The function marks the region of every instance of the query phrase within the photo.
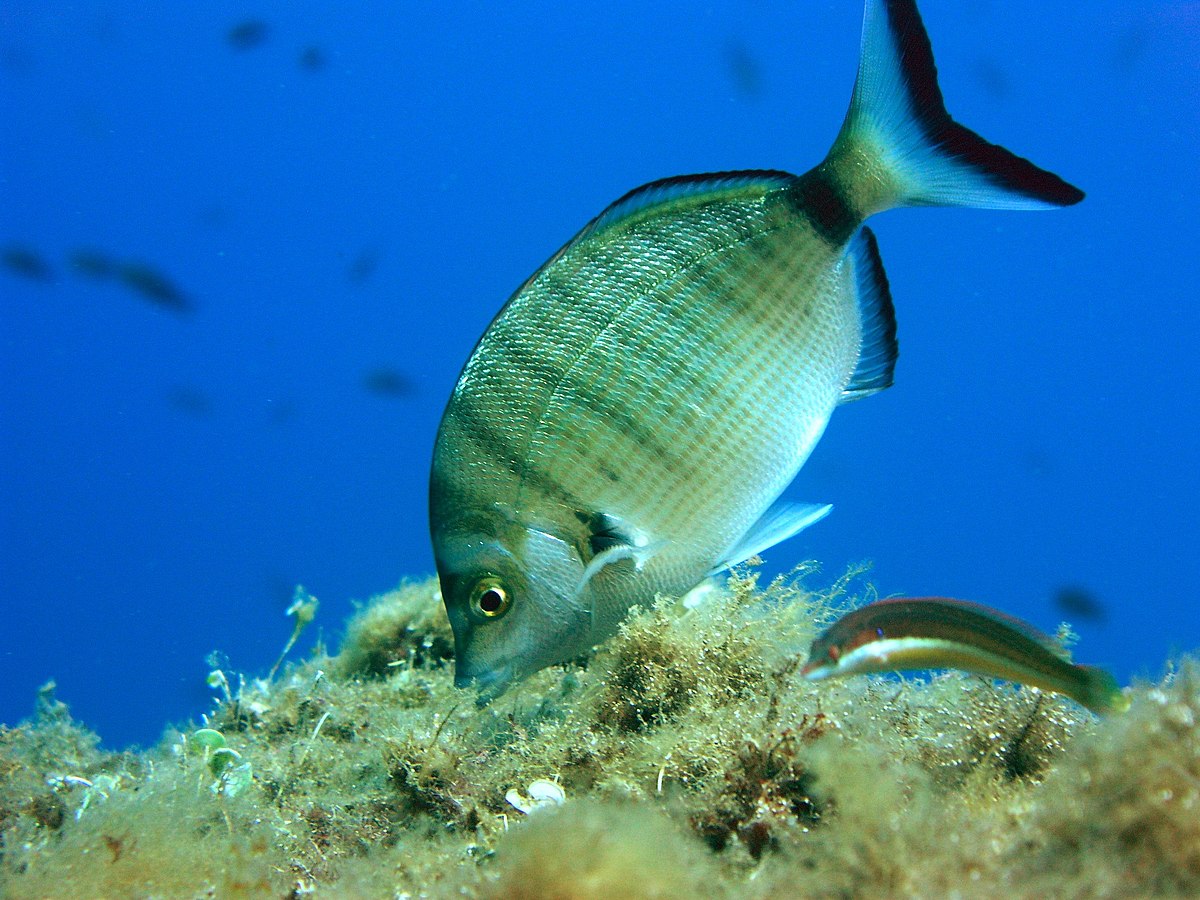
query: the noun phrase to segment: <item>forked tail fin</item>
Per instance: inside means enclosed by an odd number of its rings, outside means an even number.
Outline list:
[[[1043,209],[1075,204],[1085,196],[1079,189],[955,122],[945,109],[929,40],[914,0],[866,0],[860,64],[851,106],[834,147],[821,168],[840,185],[841,192],[861,219],[890,207],[912,205],[966,206],[1017,209]]]

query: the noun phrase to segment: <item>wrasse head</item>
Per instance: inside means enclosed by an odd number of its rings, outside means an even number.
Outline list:
[[[801,670],[802,677],[815,681],[852,673],[866,655],[885,655],[870,653],[872,644],[882,651],[886,635],[880,626],[849,630],[840,626],[839,622],[822,634],[812,643],[807,661]]]

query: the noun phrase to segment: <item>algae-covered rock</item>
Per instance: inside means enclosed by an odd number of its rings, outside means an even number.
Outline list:
[[[519,829],[514,829],[499,846],[490,876],[480,887],[479,896],[486,898],[524,898],[540,900],[568,897],[580,900],[608,900],[619,897],[671,898],[711,896],[718,881],[715,861],[705,848],[667,815],[650,804],[634,804],[617,798],[605,803],[582,798],[555,811],[538,813]]]
[[[167,732],[159,746],[143,752],[106,753],[47,687],[31,720],[0,731],[0,892],[3,896],[658,897],[1131,896],[1200,895],[1200,667],[1186,658],[1159,684],[1134,686],[1130,712],[1103,720],[1056,696],[958,673],[926,679],[862,678],[812,684],[797,674],[809,640],[851,600],[851,576],[817,592],[812,570],[762,588],[744,571],[683,601],[669,597],[633,615],[612,640],[573,664],[540,672],[486,707],[453,686],[452,641],[434,580],[407,583],[357,611],[336,656],[319,650],[273,677],[246,679],[222,668],[210,680],[221,694],[205,721]]]

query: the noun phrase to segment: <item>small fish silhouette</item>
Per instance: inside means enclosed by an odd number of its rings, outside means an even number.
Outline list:
[[[31,248],[19,245],[11,245],[0,251],[0,262],[13,273],[30,280],[45,282],[53,282],[53,272],[50,266],[40,254]]]

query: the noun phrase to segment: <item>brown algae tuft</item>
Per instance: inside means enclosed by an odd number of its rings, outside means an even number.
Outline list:
[[[46,687],[30,720],[0,731],[0,894],[7,896],[468,896],[816,897],[1122,895],[1195,896],[1200,885],[1200,663],[1185,657],[1160,684],[1133,686],[1129,713],[1100,720],[1062,697],[958,672],[922,679],[869,677],[813,684],[799,675],[807,643],[843,610],[874,597],[855,572],[817,593],[812,567],[762,588],[747,570],[683,600],[665,597],[631,617],[607,644],[563,666],[542,670],[487,707],[453,685],[450,632],[434,580],[407,583],[357,611],[336,656],[319,647],[305,660],[284,663],[275,678],[247,678],[220,666],[210,678],[217,697],[205,721],[167,730],[159,746],[142,752],[105,752]]]

